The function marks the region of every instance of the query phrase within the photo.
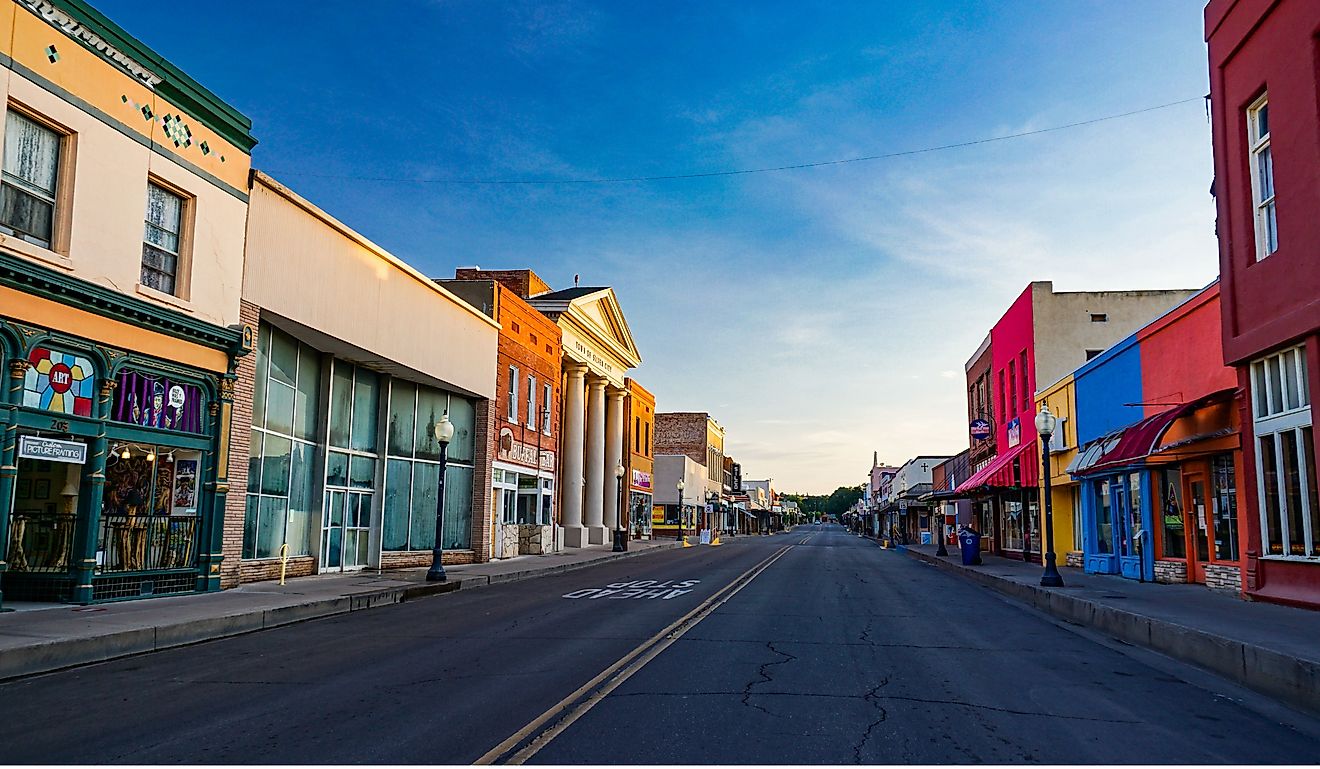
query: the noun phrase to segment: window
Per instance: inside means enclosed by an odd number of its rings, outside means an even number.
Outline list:
[[[640,454],[641,452],[641,440],[642,436],[641,425],[641,418],[634,416],[633,437],[633,452]]]
[[[1107,313],[1090,313],[1090,321],[1093,323],[1104,323],[1108,322],[1108,317]]]
[[[1184,506],[1182,501],[1181,470],[1176,466],[1157,471],[1154,476],[1156,482],[1154,503],[1160,516],[1162,539],[1162,556],[1166,558],[1186,558],[1186,519]]]
[[[999,418],[1000,422],[1007,422],[1007,406],[1005,402],[1005,394],[1007,391],[1005,385],[1005,372],[1001,369],[998,376],[999,382],[999,386],[998,390],[999,396]]]
[[[1314,448],[1307,363],[1304,347],[1295,347],[1253,362],[1251,366],[1251,380],[1254,431],[1257,439],[1257,477],[1263,545],[1266,554],[1284,557],[1320,557],[1320,505],[1317,500]]]
[[[154,183],[149,183],[147,194],[140,283],[145,286],[173,295],[178,295],[178,279],[181,250],[181,235],[185,203],[184,198]]]
[[[1086,360],[1089,361],[1097,357],[1103,353],[1103,349],[1086,349],[1085,354]]]
[[[1021,391],[1022,401],[1021,408],[1022,412],[1032,412],[1031,395],[1031,389],[1029,375],[1029,369],[1027,356],[1027,352],[1024,350],[1020,353],[1018,369],[1021,382]]]
[[[644,454],[649,457],[651,454],[651,441],[650,430],[651,424],[648,422],[644,424]]]
[[[547,383],[543,385],[542,422],[542,431],[545,435],[549,435],[551,431],[551,412],[552,390],[551,384]]]
[[[1221,561],[1237,561],[1239,551],[1235,468],[1232,454],[1219,454],[1212,459],[1212,509],[1215,546],[1215,559]],[[1316,528],[1313,524],[1313,536],[1317,535]],[[1310,485],[1314,489],[1314,477]]]
[[[242,557],[246,559],[278,557],[282,545],[288,543],[290,556],[310,555],[311,533],[320,512],[320,503],[314,500],[318,468],[316,444],[320,402],[321,354],[290,336],[263,323],[259,327],[250,440],[248,481]]]
[[[1081,503],[1079,489],[1077,485],[1073,485],[1070,489],[1070,496],[1073,516],[1072,539],[1072,550],[1077,551],[1083,551],[1083,521]]]
[[[527,400],[527,427],[531,429],[535,430],[537,426],[536,405],[537,387],[536,389],[537,381],[533,375],[527,378],[528,387]]]
[[[512,423],[517,424],[519,420],[518,418],[519,400],[519,369],[514,366],[510,366],[508,370],[508,399],[507,410],[508,408],[507,420]]]
[[[1010,360],[1008,364],[1009,392],[1008,398],[1006,404],[1007,409],[1012,409],[1017,407],[1018,401],[1018,383],[1016,370],[1014,361]],[[1009,413],[1006,409],[1004,416],[1006,422],[1009,418]]]
[[[1108,480],[1103,480],[1095,484],[1097,493],[1095,519],[1096,517],[1096,553],[1109,554],[1113,552],[1113,512],[1111,508],[1110,486]]]
[[[57,189],[63,136],[17,111],[11,105],[6,114],[2,173],[0,177],[3,198],[0,202],[0,229],[42,247],[50,248],[54,237]]]
[[[1251,160],[1252,187],[1258,262],[1276,251],[1278,247],[1278,240],[1269,117],[1267,97],[1263,96],[1248,109],[1247,117]]]

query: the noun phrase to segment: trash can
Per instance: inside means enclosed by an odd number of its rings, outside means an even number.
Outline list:
[[[958,534],[963,565],[979,565],[983,564],[980,554],[980,545],[981,535],[973,529],[965,528]]]

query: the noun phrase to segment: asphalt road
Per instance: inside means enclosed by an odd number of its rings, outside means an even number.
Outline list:
[[[805,527],[791,534],[736,539],[723,547],[668,551],[565,574],[431,598],[0,685],[0,763],[471,763],[517,732],[527,738],[513,745],[532,763],[1314,763],[1320,723],[1178,663],[1078,633],[969,583],[832,527]],[[575,700],[539,728],[523,729],[621,658],[652,642],[605,695]],[[707,611],[668,636],[659,631],[705,605]],[[771,563],[735,591],[727,585],[772,558]]]

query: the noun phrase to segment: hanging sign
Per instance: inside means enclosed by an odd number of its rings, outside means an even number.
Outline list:
[[[87,444],[79,442],[59,440],[32,436],[21,436],[18,454],[19,458],[23,458],[81,465],[86,463],[87,455]]]
[[[969,428],[971,438],[975,440],[984,440],[989,438],[991,434],[991,427],[988,420],[978,418],[971,421]]]

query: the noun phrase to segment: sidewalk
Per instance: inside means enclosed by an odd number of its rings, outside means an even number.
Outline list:
[[[570,571],[621,558],[634,557],[677,547],[673,540],[629,541],[629,552],[614,554],[608,544],[538,556],[522,556],[481,564],[446,566],[447,582],[425,582],[426,569],[351,572],[289,579],[283,587],[276,581],[250,583],[216,593],[195,594],[83,606],[60,604],[6,604],[17,610],[0,614],[0,680],[33,674],[276,627],[305,620],[399,603],[413,598]]]
[[[1311,711],[1320,711],[1320,612],[1242,599],[1234,595],[1215,592],[1200,585],[1143,583],[1111,575],[1092,575],[1075,568],[1060,568],[1065,588],[1040,588],[1041,566],[983,554],[984,566],[963,567],[959,550],[950,546],[948,558],[935,556],[936,545],[909,545],[904,548],[909,555],[958,574],[1061,619],[1210,670],[1233,681]]]

